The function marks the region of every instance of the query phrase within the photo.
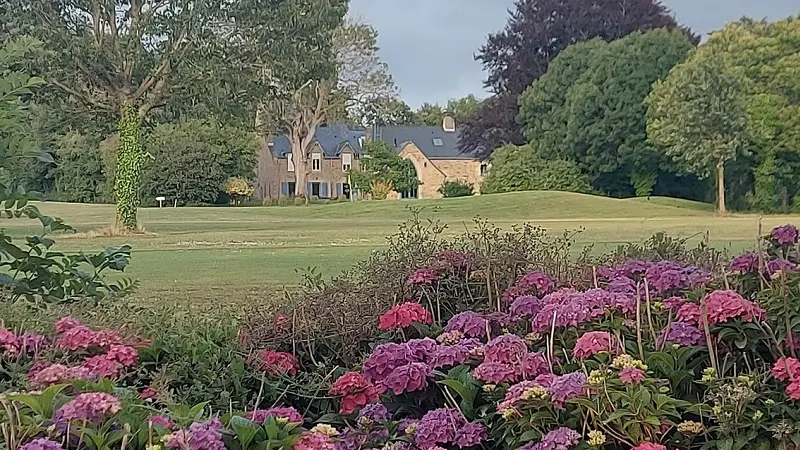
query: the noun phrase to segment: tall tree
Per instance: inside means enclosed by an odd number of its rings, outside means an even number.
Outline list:
[[[307,150],[314,140],[317,127],[328,120],[338,111],[362,110],[373,102],[396,97],[396,88],[386,66],[377,55],[377,32],[369,25],[352,18],[348,19],[332,33],[335,66],[333,70],[310,73],[307,79],[296,79],[280,88],[287,94],[280,97],[276,106],[281,130],[287,133],[292,149],[292,158],[295,169],[295,195],[308,197],[306,181],[309,171]]]
[[[651,195],[661,174],[666,170],[678,171],[669,158],[651,148],[646,139],[645,100],[654,82],[665,77],[674,66],[686,58],[693,46],[684,33],[659,29],[643,33],[637,32],[607,44],[599,39],[573,45],[553,60],[547,72],[530,86],[520,97],[520,121],[526,134],[548,159],[565,159],[576,163],[591,179],[595,189],[613,196],[623,197],[632,195],[643,196]]]
[[[370,126],[372,125],[383,126],[410,125],[414,124],[415,115],[410,106],[403,101],[397,98],[380,98],[366,103],[362,118],[356,121],[358,124]]]
[[[460,144],[462,151],[486,155],[504,142],[519,142],[523,140],[515,119],[517,115],[517,97],[535,80],[545,73],[550,62],[562,51],[574,43],[598,37],[605,40],[617,39],[634,31],[658,28],[676,29],[677,24],[666,8],[658,0],[604,0],[588,2],[584,0],[517,0],[504,30],[491,35],[476,57],[489,73],[485,85],[494,93],[494,97],[484,102],[474,115],[465,125]]]
[[[39,70],[51,85],[60,91],[63,104],[85,114],[98,113],[118,121],[118,141],[114,191],[117,203],[117,224],[128,229],[136,228],[143,157],[140,126],[151,113],[171,99],[182,96],[216,98],[210,104],[224,104],[229,111],[238,110],[253,114],[252,100],[273,94],[273,77],[294,73],[301,67],[297,60],[312,64],[327,47],[319,26],[328,10],[322,7],[329,0],[167,0],[156,2],[139,0],[6,0],[5,19],[6,33],[28,33],[45,42],[46,53],[39,62]]]
[[[425,102],[414,113],[414,120],[416,124],[430,126],[441,126],[445,115],[445,109],[438,104],[434,104]]]
[[[666,79],[656,83],[647,99],[647,135],[652,144],[659,146],[670,156],[690,171],[703,178],[715,175],[717,182],[718,213],[726,214],[725,189],[725,165],[747,152],[747,109],[741,76],[729,70],[720,54],[704,51],[702,47],[695,50],[689,59],[675,67]]]
[[[717,53],[724,59],[727,68],[743,77],[743,86],[748,105],[748,124],[751,141],[756,150],[754,154],[757,166],[754,172],[755,183],[753,195],[750,199],[751,207],[767,211],[787,210],[791,199],[800,192],[800,150],[797,146],[800,136],[800,80],[797,76],[800,70],[800,19],[792,17],[775,22],[745,20],[728,24],[725,28],[712,34],[707,43],[703,47],[708,53]]]

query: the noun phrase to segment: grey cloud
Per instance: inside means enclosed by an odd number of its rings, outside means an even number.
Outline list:
[[[380,54],[388,64],[406,102],[414,108],[425,102],[445,102],[450,98],[463,96],[472,93],[480,97],[486,96],[483,87],[484,74],[481,65],[472,58],[485,40],[487,35],[500,29],[505,25],[508,16],[507,9],[513,6],[513,0],[351,0],[351,11],[375,26],[379,33]],[[666,0],[665,4],[674,12],[679,22],[689,26],[699,33],[706,34],[744,16],[774,19],[800,13],[800,0]]]

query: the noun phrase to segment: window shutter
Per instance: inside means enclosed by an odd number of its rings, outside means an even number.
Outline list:
[[[336,197],[343,196],[344,194],[343,183],[337,183],[337,188]]]
[[[323,198],[329,198],[329,183],[327,182],[323,182],[321,183],[320,184],[320,197]]]
[[[281,191],[280,191],[282,196],[289,197],[289,183],[287,182],[281,182]]]
[[[306,188],[307,186],[306,193],[306,197],[309,198],[311,197],[312,193],[312,183],[310,182],[308,182]]]

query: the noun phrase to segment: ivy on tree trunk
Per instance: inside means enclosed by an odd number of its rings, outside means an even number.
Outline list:
[[[144,155],[141,140],[141,123],[138,111],[133,105],[127,104],[122,107],[121,117],[118,128],[119,138],[114,183],[114,193],[117,204],[116,220],[117,226],[129,230],[135,230],[137,226],[137,210],[140,203],[139,191],[141,184],[141,177],[142,163]]]

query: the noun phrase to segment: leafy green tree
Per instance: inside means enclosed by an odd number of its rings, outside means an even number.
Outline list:
[[[546,160],[540,157],[536,149],[529,145],[521,146],[507,145],[496,150],[491,157],[491,167],[488,172],[481,187],[481,191],[488,194],[520,191],[539,190],[550,190],[585,193],[593,192],[588,180],[574,163],[562,160]]]
[[[676,168],[669,158],[651,148],[647,141],[644,100],[649,93],[653,82],[664,78],[675,65],[687,56],[693,45],[684,32],[659,29],[643,33],[637,32],[607,44],[599,39],[577,44],[568,48],[553,60],[548,71],[520,97],[520,118],[526,136],[543,152],[542,156],[549,159],[562,159],[574,162],[589,176],[595,189],[614,196],[648,196],[652,194],[662,171],[677,172]]]
[[[110,196],[110,192],[107,192],[107,185],[102,157],[100,150],[100,143],[90,136],[74,132],[56,138],[55,158],[56,163],[51,169],[49,175],[53,179],[54,183],[52,195],[59,201],[88,203],[106,201]]]
[[[437,104],[426,103],[425,102],[414,112],[414,120],[416,124],[430,126],[442,126],[444,116],[446,115],[443,107]]]
[[[291,78],[316,63],[329,47],[329,42],[319,28],[321,13],[318,7],[328,1],[277,0],[266,7],[261,0],[167,0],[156,3],[146,0],[6,0],[3,12],[6,28],[11,34],[27,33],[43,41],[46,51],[37,64],[39,72],[58,92],[56,99],[64,107],[89,117],[95,114],[118,121],[118,141],[114,192],[117,198],[117,225],[130,229],[135,228],[142,168],[145,156],[142,146],[141,126],[144,120],[168,101],[204,102],[239,117],[253,117],[255,102],[275,93],[276,79]]]
[[[354,123],[369,126],[373,125],[382,126],[391,126],[412,125],[414,122],[414,113],[408,104],[401,100],[396,98],[380,98],[367,102],[364,106],[364,111],[361,120],[356,120]]]
[[[32,158],[37,150],[37,146],[28,124],[29,120],[29,105],[28,101],[34,90],[44,85],[44,79],[37,77],[32,77],[19,69],[20,64],[34,52],[40,49],[42,43],[28,37],[6,41],[0,49],[0,182],[7,184],[18,181],[12,167],[19,167],[18,162],[21,158]]]
[[[800,154],[797,143],[800,138],[800,80],[797,76],[800,71],[800,39],[800,19],[792,17],[775,22],[757,21],[746,19],[728,24],[725,28],[712,34],[707,43],[703,47],[706,52],[719,54],[728,69],[742,77],[748,108],[748,129],[752,145],[755,149],[754,191],[750,201],[752,207],[767,211],[788,210],[790,199],[800,191],[800,172],[797,164]]]
[[[395,192],[401,192],[418,188],[419,182],[415,168],[410,160],[401,158],[398,154],[388,143],[381,141],[371,141],[365,143],[362,149],[363,153],[360,163],[360,170],[351,172],[351,179],[356,189],[366,193],[370,192],[373,182],[377,181],[389,183]]]
[[[725,189],[725,166],[747,152],[747,109],[741,76],[727,69],[722,56],[704,51],[699,48],[684,62],[675,67],[665,80],[657,82],[647,100],[647,135],[651,143],[662,148],[668,156],[673,158],[691,172],[702,178],[716,175],[717,185],[717,205],[720,214],[726,214]]]
[[[145,150],[154,157],[147,163],[143,175],[142,198],[147,204],[155,205],[157,196],[164,196],[171,202],[177,201],[180,205],[211,203],[218,202],[225,187],[226,180],[233,178],[240,178],[246,181],[251,178],[258,148],[258,143],[254,133],[232,127],[198,121],[191,121],[186,123],[158,125],[145,140]]]

